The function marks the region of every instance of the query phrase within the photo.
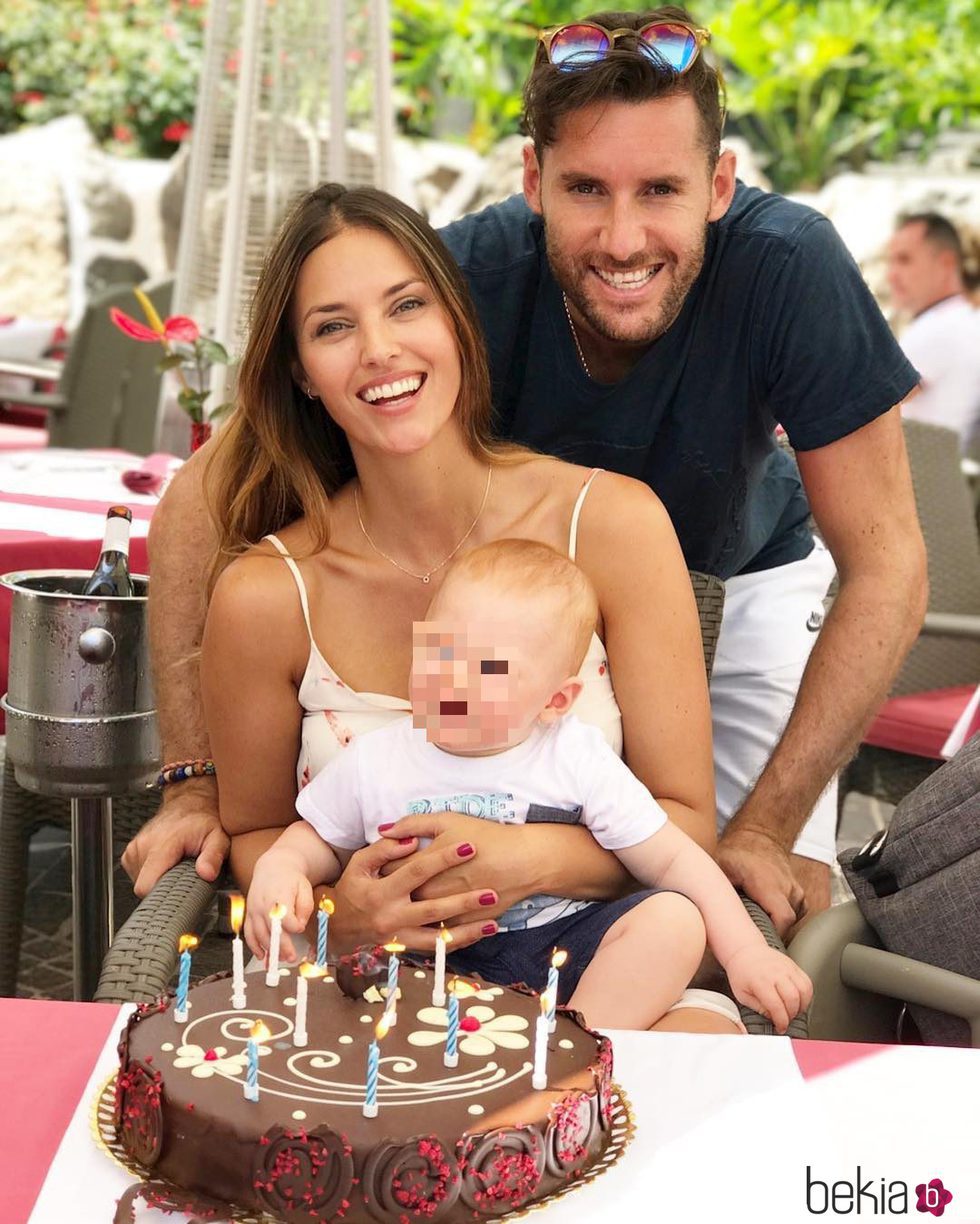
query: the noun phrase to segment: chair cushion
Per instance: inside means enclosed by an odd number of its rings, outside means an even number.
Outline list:
[[[975,691],[976,685],[966,685],[902,695],[885,702],[864,738],[864,743],[898,752],[935,759],[942,759],[941,750],[955,724]]]

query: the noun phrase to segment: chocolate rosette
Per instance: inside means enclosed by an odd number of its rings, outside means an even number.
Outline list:
[[[260,1203],[271,1213],[291,1219],[332,1219],[339,1209],[348,1207],[353,1184],[354,1163],[350,1146],[330,1128],[321,1126],[312,1131],[291,1132],[275,1125],[260,1139],[253,1156],[252,1183]]]
[[[401,1146],[385,1141],[378,1144],[367,1159],[363,1170],[361,1187],[365,1203],[372,1218],[387,1224],[393,1219],[407,1221],[421,1220],[432,1221],[440,1219],[455,1203],[460,1193],[460,1175],[456,1160],[439,1138],[431,1135],[414,1138]]]
[[[599,1104],[599,1118],[603,1130],[608,1131],[612,1128],[613,1099],[613,1085],[612,1076],[613,1064],[612,1045],[608,1038],[603,1036],[600,1041],[598,1064],[596,1070],[596,1082]]]
[[[539,1186],[545,1165],[545,1145],[537,1129],[527,1126],[516,1128],[500,1128],[461,1143],[460,1168],[462,1172],[461,1198],[472,1210],[485,1216],[501,1215],[522,1206],[532,1199]]]
[[[118,1139],[131,1158],[144,1167],[152,1168],[159,1158],[162,1146],[163,1124],[161,1074],[140,1061],[132,1061],[117,1076],[114,1114]]]
[[[552,1176],[570,1178],[582,1171],[589,1162],[592,1149],[600,1127],[598,1098],[595,1094],[581,1092],[568,1095],[553,1108],[552,1115],[545,1138],[546,1169]]]

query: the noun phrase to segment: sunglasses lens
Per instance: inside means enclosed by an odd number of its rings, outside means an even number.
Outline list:
[[[666,67],[677,73],[685,72],[693,61],[698,51],[697,41],[693,33],[684,26],[666,23],[656,23],[643,28],[639,33],[640,42],[639,46],[643,53],[656,63]]]
[[[609,40],[603,32],[592,26],[584,25],[567,25],[558,31],[551,43],[549,55],[552,65],[564,71],[571,71],[592,65],[604,58],[609,48]]]

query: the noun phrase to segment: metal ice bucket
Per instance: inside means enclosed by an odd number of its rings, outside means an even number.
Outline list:
[[[148,578],[134,575],[135,596],[116,598],[82,595],[88,572],[37,570],[5,574],[0,583],[12,591],[8,692],[2,701],[7,727],[6,759],[24,790],[71,799],[73,934],[75,998],[92,999],[114,928],[112,898],[112,796],[143,788],[158,770],[160,750],[149,666],[146,615]]]
[[[142,788],[157,771],[160,753],[149,664],[146,621],[147,578],[134,575],[135,596],[126,599],[81,595],[88,573],[39,570],[5,574],[0,582],[13,591],[8,690],[3,702],[7,723],[7,756],[20,786],[40,794],[66,796],[108,796]]]

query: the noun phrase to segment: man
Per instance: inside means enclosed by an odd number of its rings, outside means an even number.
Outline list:
[[[922,390],[903,407],[905,417],[953,429],[959,436],[964,454],[980,443],[980,315],[966,295],[961,240],[954,226],[938,213],[926,212],[901,217],[888,249],[888,279],[896,306],[913,317],[900,336],[901,347],[922,375]]]
[[[924,557],[896,406],[917,381],[829,222],[807,209],[735,184],[734,156],[719,149],[722,118],[717,74],[699,53],[705,38],[673,7],[658,14],[601,14],[594,20],[617,35],[579,24],[542,39],[525,92],[525,118],[535,145],[525,153],[525,194],[452,225],[444,234],[466,275],[486,329],[502,430],[545,451],[646,479],[666,502],[690,564],[728,579],[726,615],[712,690],[721,817],[720,865],[787,931],[806,910],[828,905],[835,818],[833,795],[820,796],[855,747],[916,633],[926,601]],[[203,536],[199,465],[186,466],[155,517],[152,537],[155,601],[151,624],[157,656],[184,660],[182,700],[172,668],[158,696],[166,755],[206,755],[194,666],[186,663],[200,637]],[[183,853],[197,854],[200,874],[212,878],[225,845],[213,818],[213,783],[197,780],[170,789],[162,813],[128,849],[124,861],[140,892]],[[821,601],[833,572],[822,546],[815,549],[797,468],[773,440],[777,420],[786,426],[819,527],[840,573],[840,593],[818,639]]]

